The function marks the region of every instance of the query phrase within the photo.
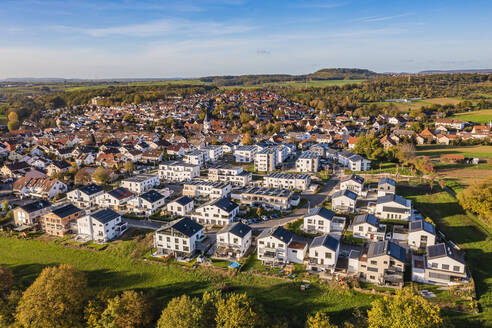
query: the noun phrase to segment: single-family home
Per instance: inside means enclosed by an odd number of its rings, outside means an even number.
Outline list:
[[[38,218],[46,213],[50,211],[52,205],[48,200],[40,199],[17,207],[13,210],[14,218],[14,223],[17,228],[22,226],[30,228],[38,225]]]
[[[381,241],[385,240],[386,229],[386,225],[380,224],[379,219],[371,214],[363,214],[355,217],[351,225],[351,229],[354,237],[367,239],[373,241]]]
[[[328,234],[324,235],[315,237],[311,243],[309,247],[309,257],[307,265],[307,270],[318,272],[334,273],[339,254],[340,244],[338,239]]]
[[[376,204],[375,215],[381,219],[388,219],[409,220],[412,215],[412,206],[411,201],[404,198],[398,195],[394,194],[389,194],[378,198]]]
[[[192,212],[194,207],[194,200],[191,198],[187,196],[182,196],[168,203],[166,209],[169,212],[175,215],[184,216]]]
[[[239,205],[231,200],[230,198],[221,198],[209,202],[199,207],[191,214],[191,218],[197,222],[203,225],[220,226],[225,226],[228,224],[232,223],[239,210]]]
[[[67,193],[67,197],[69,201],[70,201],[77,206],[84,208],[89,208],[96,205],[96,198],[104,193],[104,191],[101,187],[94,184],[89,184],[76,189],[71,191]]]
[[[227,225],[217,232],[217,243],[215,251],[215,255],[219,257],[238,258],[245,256],[251,245],[252,239],[252,229],[248,226],[240,222],[236,222]]]
[[[189,218],[184,218],[172,222],[158,229],[155,234],[154,241],[154,245],[157,250],[156,253],[159,256],[163,256],[171,254],[177,257],[190,257],[194,255],[197,250],[197,243],[201,241],[204,237],[203,230],[203,226],[202,226]]]
[[[344,176],[340,181],[340,190],[349,190],[355,193],[360,196],[361,196],[364,188],[364,178],[358,175],[354,174],[346,176]]]
[[[110,209],[100,209],[100,210],[77,219],[77,235],[85,240],[92,240],[99,243],[104,243],[117,238],[123,234],[127,230],[128,224],[122,220],[121,215]]]
[[[134,213],[138,214],[142,214],[148,216],[152,215],[165,205],[165,200],[168,196],[155,190],[150,190],[146,192],[131,199],[127,203],[127,208]]]
[[[336,211],[345,212],[355,212],[356,208],[357,198],[357,194],[349,190],[345,189],[346,190],[340,190],[336,192],[332,195],[332,209]]]
[[[308,233],[314,234],[317,233],[321,233],[326,234],[337,231],[343,231],[345,223],[345,218],[336,216],[334,212],[323,207],[312,208],[307,214],[304,215],[302,229]]]
[[[391,194],[395,194],[396,190],[396,181],[390,178],[383,178],[378,181],[378,185],[377,189],[378,193],[378,197],[386,196],[387,195]]]
[[[433,224],[424,220],[416,220],[410,222],[408,232],[408,245],[413,248],[418,249],[424,249],[428,246],[431,246],[435,244],[436,236],[436,230]]]

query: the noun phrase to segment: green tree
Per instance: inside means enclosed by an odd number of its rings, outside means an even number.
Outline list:
[[[187,328],[191,328],[208,327],[203,325],[202,314],[203,316],[203,310],[201,302],[196,298],[191,298],[185,294],[180,297],[176,297],[171,300],[163,311],[157,323],[157,328],[172,328],[176,327]]]
[[[247,328],[260,327],[263,321],[259,314],[254,310],[252,302],[245,293],[240,294],[232,293],[226,298],[219,299],[217,303],[217,313],[216,318],[217,328]]]
[[[384,298],[375,300],[372,304],[372,308],[368,312],[368,318],[369,328],[398,328],[402,327],[411,328],[433,328],[444,327],[443,321],[440,315],[440,310],[438,306],[432,304],[421,296],[417,295],[408,287],[397,292],[394,297],[385,296]]]
[[[22,296],[22,292],[18,290],[14,289],[10,293],[0,297],[0,327],[8,327],[15,322],[15,312],[18,305],[19,301]]]
[[[101,316],[100,324],[104,328],[130,328],[147,327],[151,321],[150,310],[150,305],[146,298],[141,293],[131,290],[129,290],[108,300],[108,304]]]
[[[247,113],[246,112],[242,112],[240,115],[240,122],[244,124],[245,123],[249,122],[251,120],[251,116]]]
[[[16,318],[21,327],[37,328],[60,327],[58,328],[73,327],[79,327],[82,320],[82,315],[83,305],[86,299],[87,287],[87,280],[83,273],[71,266],[62,264],[58,267],[46,267],[28,289],[23,294],[16,311]]]
[[[308,318],[306,322],[306,328],[336,328],[337,326],[330,323],[329,316],[325,313],[318,312],[313,315],[309,317]]]
[[[106,184],[108,183],[110,178],[108,173],[105,168],[101,167],[99,167],[94,171],[93,175],[93,179],[99,184]]]
[[[357,141],[354,147],[354,153],[362,155],[370,159],[382,159],[385,155],[384,148],[381,144],[378,138],[373,135],[367,136],[361,136]]]
[[[96,297],[88,301],[88,302],[84,309],[84,318],[87,328],[103,328],[101,321],[102,315],[107,306],[108,300],[114,297],[114,293],[110,289],[106,288],[101,292],[96,295]]]
[[[478,180],[474,182],[468,187],[459,193],[457,197],[461,206],[466,210],[470,211],[479,215],[486,220],[490,221],[492,216],[492,177],[490,177],[483,181]]]
[[[414,159],[416,154],[416,150],[415,145],[408,143],[404,143],[397,146],[396,158],[400,161],[400,163],[406,164],[413,160]]]

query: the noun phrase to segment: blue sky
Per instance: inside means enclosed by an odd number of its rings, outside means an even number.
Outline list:
[[[171,77],[195,77],[209,75],[264,73],[308,73],[322,68],[339,67],[354,67],[371,69],[379,72],[396,71],[415,71],[432,69],[492,68],[492,1],[417,0],[413,1],[337,0],[330,1],[316,0],[298,1],[192,0],[0,0],[0,78],[13,77],[116,78]]]

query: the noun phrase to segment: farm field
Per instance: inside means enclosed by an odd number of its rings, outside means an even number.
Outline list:
[[[458,182],[461,186],[466,186],[470,185],[474,181],[487,179],[488,177],[492,176],[492,165],[485,164],[474,165],[466,164],[436,165],[436,171],[440,177]]]
[[[492,146],[485,146],[481,145],[471,146],[461,146],[443,145],[439,145],[434,144],[430,145],[417,145],[417,155],[420,156],[424,155],[433,158],[437,158],[444,154],[448,154],[463,155],[466,157],[471,157],[488,158],[492,157]]]
[[[464,211],[459,204],[456,199],[446,192],[435,189],[432,193],[427,186],[422,186],[418,188],[413,187],[399,186],[397,193],[412,200],[414,205],[425,217],[429,217],[434,220],[439,230],[466,252],[466,258],[467,264],[470,268],[475,282],[482,313],[478,316],[466,315],[456,317],[456,327],[471,327],[468,325],[476,320],[482,320],[481,327],[488,327],[492,326],[492,230],[481,222],[474,216]]]
[[[486,110],[482,110],[470,112],[459,113],[454,115],[452,118],[459,119],[464,121],[468,121],[476,123],[484,124],[488,124],[492,119],[492,109],[488,109]]]
[[[84,271],[88,277],[90,286],[96,291],[108,287],[117,290],[136,289],[147,291],[156,301],[158,311],[164,307],[171,298],[184,294],[197,297],[207,290],[222,289],[233,291],[245,291],[262,305],[269,316],[283,318],[286,313],[290,313],[296,326],[303,327],[305,318],[309,313],[319,310],[327,311],[334,322],[341,323],[351,316],[352,312],[357,308],[368,308],[372,300],[377,296],[329,288],[325,285],[314,284],[306,291],[300,291],[300,283],[293,280],[270,278],[248,274],[239,274],[235,276],[226,275],[204,269],[193,270],[176,264],[166,265],[131,259],[124,249],[119,249],[121,253],[114,250],[94,251],[70,248],[59,245],[52,241],[48,242],[39,240],[24,240],[0,236],[0,265],[4,265],[12,269],[23,288],[28,287],[45,266],[66,263],[74,266]]]

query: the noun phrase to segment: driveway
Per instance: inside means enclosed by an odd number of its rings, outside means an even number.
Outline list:
[[[308,211],[308,207],[312,208],[316,207],[320,205],[327,200],[328,196],[332,193],[335,187],[339,182],[339,175],[333,175],[331,179],[326,182],[322,188],[317,194],[307,193],[302,193],[301,198],[307,200],[306,204],[287,215],[281,218],[262,222],[258,223],[250,224],[251,228],[258,230],[262,230],[266,228],[273,227],[286,224],[292,221],[294,221],[304,216]]]

